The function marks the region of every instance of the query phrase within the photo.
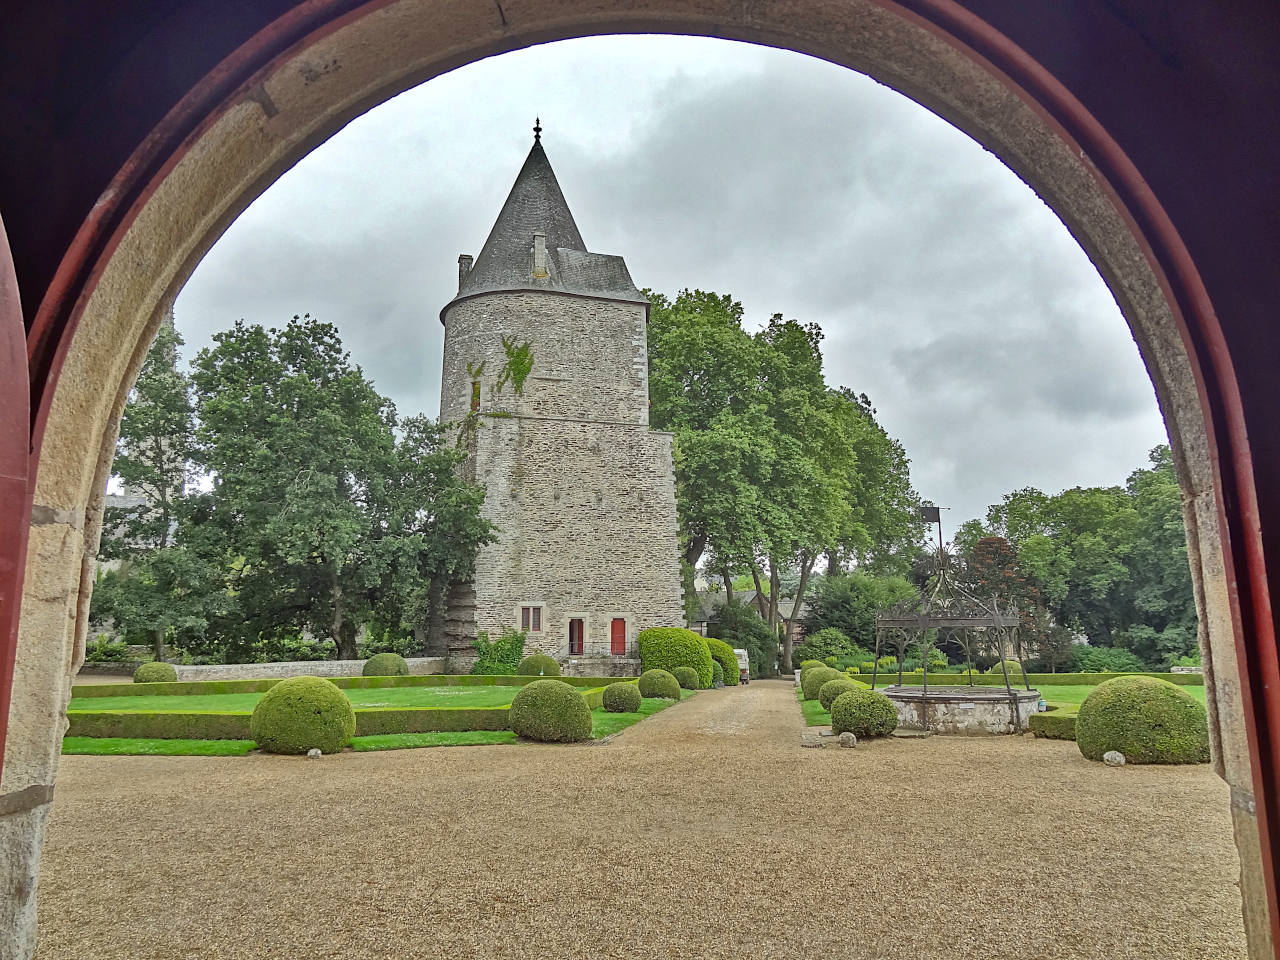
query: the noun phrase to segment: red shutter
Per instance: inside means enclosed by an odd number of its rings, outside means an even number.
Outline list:
[[[541,607],[532,607],[532,631],[541,631]]]
[[[521,629],[527,632],[530,628],[530,607],[521,607]]]

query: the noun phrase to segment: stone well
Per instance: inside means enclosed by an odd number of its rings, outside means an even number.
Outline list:
[[[1017,720],[1015,724],[1009,691],[1001,687],[951,686],[925,688],[918,686],[891,686],[880,691],[894,703],[898,716],[900,729],[927,730],[934,733],[972,735],[1011,734],[1028,730],[1029,717],[1038,711],[1039,690],[1013,690],[1012,695],[1017,707]]]

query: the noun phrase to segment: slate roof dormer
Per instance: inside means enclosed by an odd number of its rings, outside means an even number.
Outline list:
[[[478,257],[460,281],[457,296],[441,310],[441,322],[447,309],[459,300],[490,292],[521,290],[542,290],[644,303],[648,302],[635,286],[622,257],[588,252],[540,141],[537,137]],[[535,234],[543,235],[546,252],[545,270],[534,271]]]

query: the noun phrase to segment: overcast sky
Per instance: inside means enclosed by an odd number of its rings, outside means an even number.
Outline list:
[[[624,255],[636,284],[672,294],[687,286],[729,293],[741,301],[753,328],[775,312],[824,328],[827,380],[869,394],[886,429],[905,444],[918,492],[943,506],[947,533],[1015,488],[1120,484],[1167,435],[1144,367],[1119,309],[1091,263],[1052,212],[994,156],[928,111],[862,75],[788,52],[701,38],[605,37],[540,46],[470,65],[403,94],[353,122],[287,173],[237,220],[199,266],[175,305],[187,359],[237,319],[277,326],[304,312],[336,324],[355,360],[402,412],[438,414],[442,341],[438,312],[456,290],[457,255],[478,252],[530,147],[533,118],[541,115],[544,145],[589,250]]]

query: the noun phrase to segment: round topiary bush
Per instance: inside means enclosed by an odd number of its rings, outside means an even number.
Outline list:
[[[141,664],[133,673],[133,683],[170,682],[177,682],[177,675],[175,667],[167,662],[157,661]]]
[[[739,668],[736,655],[729,644],[720,639],[708,637],[705,640],[714,663],[720,666],[723,674],[722,681],[725,685],[731,686],[739,684]]]
[[[723,687],[725,684],[725,674],[723,668],[718,660],[713,660],[713,674],[712,687]]]
[[[665,670],[660,669],[646,670],[640,677],[637,686],[642,697],[680,700],[681,696],[680,686],[674,675]]]
[[[676,667],[685,666],[693,668],[698,674],[698,689],[708,688],[712,681],[712,656],[708,645],[704,638],[684,628],[650,628],[640,632],[637,639],[637,647],[643,670],[662,669],[674,673]]]
[[[607,685],[602,693],[602,706],[608,712],[620,713],[625,712],[636,712],[641,708],[642,698],[639,688],[635,683],[625,682],[620,682]]]
[[[1081,752],[1087,759],[1100,760],[1106,752],[1113,750],[1123,753],[1128,763],[1147,764],[1179,764],[1208,762],[1210,758],[1206,708],[1181,687],[1162,679],[1142,676],[1125,676],[1106,681],[1095,688],[1081,704],[1076,721],[1076,741]]]
[[[822,661],[810,659],[802,661],[799,665],[802,678],[808,670],[819,668],[826,666]]]
[[[846,675],[828,681],[822,685],[819,691],[818,699],[824,710],[830,711],[832,702],[842,693],[860,689],[869,689],[868,685],[849,679]]]
[[[543,653],[534,653],[520,661],[517,670],[517,674],[523,676],[542,676],[557,677],[561,675],[561,669],[559,663],[553,658]]]
[[[682,666],[674,668],[672,672],[681,688],[688,690],[696,690],[700,689],[698,672],[694,668]]]
[[[852,732],[860,739],[889,736],[898,726],[898,718],[895,706],[884,694],[867,689],[859,689],[840,694],[831,702],[832,732],[836,735],[846,732]]]
[[[310,676],[301,676],[280,681],[269,689],[254,709],[250,723],[251,736],[265,752],[285,754],[304,754],[312,748],[319,748],[323,754],[341,751],[354,735],[356,727],[354,712],[350,702],[340,689],[329,680]]]
[[[539,679],[524,685],[513,699],[509,711],[510,728],[519,736],[545,742],[576,742],[590,739],[593,716],[581,694],[572,686],[557,679]]]
[[[823,666],[809,671],[803,675],[800,682],[804,700],[814,700],[818,698],[822,685],[831,680],[844,677],[842,672],[833,668]]]
[[[1023,670],[1021,665],[1018,661],[1012,660],[1006,660],[1004,663],[1008,670],[1008,675],[1012,678],[1017,677],[1020,681],[1023,676]],[[990,675],[998,675],[1003,676],[1003,671],[1000,663],[998,660],[986,673]]]
[[[373,655],[365,663],[362,670],[362,676],[408,676],[410,672],[409,667],[404,657],[392,652],[384,652]]]

